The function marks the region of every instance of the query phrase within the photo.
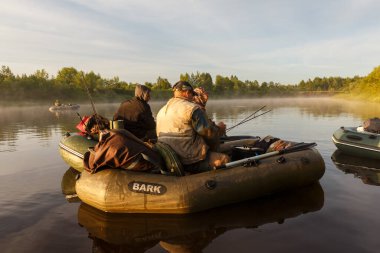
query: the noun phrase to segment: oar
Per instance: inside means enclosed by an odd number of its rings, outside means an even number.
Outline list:
[[[305,143],[301,142],[303,143],[298,143],[290,147],[277,151],[275,151],[247,158],[236,161],[231,162],[214,168],[215,169],[227,169],[235,167],[249,163],[260,160],[266,158],[282,154],[294,152],[307,149],[316,146],[316,143]]]

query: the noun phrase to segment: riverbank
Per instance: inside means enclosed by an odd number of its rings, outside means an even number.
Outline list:
[[[301,91],[299,92],[275,93],[262,94],[258,92],[254,93],[254,92],[241,93],[237,94],[233,93],[228,94],[228,93],[221,94],[212,92],[209,92],[210,99],[218,100],[227,99],[243,99],[274,98],[294,98],[303,97],[307,98],[324,97],[334,97],[342,94],[341,92],[321,91]],[[64,94],[60,96],[55,95],[50,97],[44,96],[36,96],[33,98],[26,98],[4,97],[0,100],[0,106],[38,104],[53,104],[56,99],[59,99],[61,103],[65,104],[84,103],[91,103],[87,93],[81,92],[71,96]],[[95,103],[117,103],[130,98],[134,96],[134,91],[125,91],[123,92],[102,92],[91,95]],[[170,90],[153,90],[151,101],[165,101],[169,99],[173,96],[173,92]]]

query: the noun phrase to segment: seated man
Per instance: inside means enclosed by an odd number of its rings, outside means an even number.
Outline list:
[[[216,123],[209,118],[210,123],[218,130],[219,137],[215,143],[209,143],[211,150],[230,154],[234,146],[252,146],[259,138],[246,138],[230,141],[232,140],[228,140],[226,133],[226,125],[222,122]],[[207,92],[203,87],[199,87],[194,89],[194,91],[197,95],[193,97],[193,102],[199,105],[204,112],[206,112],[206,105],[209,97]],[[221,138],[227,139],[225,141],[221,141],[220,142]]]
[[[197,104],[201,107],[202,110],[206,112],[206,106],[209,96],[206,90],[202,87],[198,87],[194,89],[194,91],[196,94],[197,95],[193,97],[193,102]],[[216,125],[215,126],[219,129],[218,130],[220,137],[226,136],[226,124],[225,126],[224,122],[220,122],[217,124],[210,119],[211,123]]]
[[[121,103],[112,120],[123,120],[124,128],[139,138],[143,140],[152,140],[156,139],[155,133],[156,131],[156,124],[152,115],[151,109],[148,103],[150,96],[151,91],[147,86],[137,84],[135,90],[135,97],[132,98]]]
[[[165,106],[161,108],[157,115],[157,132],[158,140],[167,144],[177,153],[181,162],[184,166],[186,171],[193,172],[201,172],[206,171],[229,162],[229,157],[223,153],[211,152],[208,144],[217,142],[219,138],[218,128],[208,120],[207,116],[200,106],[192,102],[194,94],[193,88],[188,82],[180,81],[173,86],[174,93],[174,97],[169,100]]]

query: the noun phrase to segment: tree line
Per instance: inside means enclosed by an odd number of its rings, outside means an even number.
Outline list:
[[[65,67],[59,70],[56,76],[50,76],[44,69],[38,70],[34,73],[30,75],[25,74],[19,75],[15,75],[8,66],[2,66],[0,72],[0,99],[3,101],[13,101],[24,100],[28,101],[39,100],[53,100],[57,98],[64,100],[70,99],[75,101],[87,97],[85,86],[86,85],[93,96],[106,100],[119,99],[123,97],[133,96],[136,83],[121,81],[118,76],[109,79],[101,77],[101,74],[96,74],[92,71],[85,73],[72,67]],[[372,70],[374,71],[365,77],[356,76],[352,78],[332,77],[316,77],[313,79],[303,80],[296,84],[283,84],[271,81],[269,82],[261,82],[248,80],[242,81],[236,75],[226,76],[216,75],[214,80],[209,73],[200,72],[180,74],[180,80],[184,80],[189,82],[195,87],[204,87],[209,93],[215,97],[231,97],[240,96],[249,97],[272,96],[292,96],[306,94],[331,93],[344,92],[349,94],[364,91],[369,94],[372,94],[380,88],[380,66]],[[152,94],[154,98],[169,98],[172,94],[171,89],[172,85],[167,79],[159,76],[155,82],[148,82],[142,83],[155,91]]]

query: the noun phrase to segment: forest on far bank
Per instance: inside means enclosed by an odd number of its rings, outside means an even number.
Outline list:
[[[80,101],[88,98],[86,87],[94,98],[103,101],[118,101],[133,96],[136,83],[121,81],[118,76],[110,79],[102,78],[100,74],[96,74],[92,71],[85,73],[72,67],[65,67],[58,71],[57,76],[51,76],[43,69],[30,74],[15,75],[8,66],[2,66],[0,70],[0,101],[5,102],[10,101],[14,102],[23,101],[53,101],[59,98],[62,102],[69,101]],[[313,79],[303,80],[296,84],[283,84],[270,81],[260,83],[256,80],[240,80],[236,75],[226,76],[217,75],[214,80],[209,73],[181,73],[179,79],[188,81],[195,87],[204,87],[210,94],[214,98],[250,97],[283,96],[337,95],[349,98],[362,99],[375,102],[380,102],[380,98],[377,94],[380,90],[380,65],[365,77],[317,77]],[[165,77],[158,77],[155,83],[148,82],[142,83],[153,90],[152,95],[153,99],[165,99],[172,96],[171,84]]]

